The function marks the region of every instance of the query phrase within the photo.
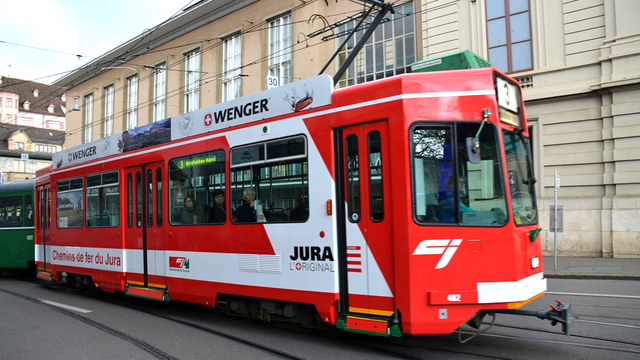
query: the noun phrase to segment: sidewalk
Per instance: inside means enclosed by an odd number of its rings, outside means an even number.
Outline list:
[[[547,256],[543,258],[543,271],[546,278],[562,278],[585,279],[603,279],[640,280],[640,259],[596,258],[579,258],[557,257],[557,266],[554,271],[554,256]]]

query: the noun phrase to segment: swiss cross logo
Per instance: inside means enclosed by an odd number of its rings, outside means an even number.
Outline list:
[[[442,255],[442,256],[434,269],[440,269],[445,267],[452,258],[460,245],[463,239],[439,239],[437,240],[424,240],[415,248],[413,255]]]
[[[211,126],[212,122],[212,114],[210,113],[206,113],[204,119],[204,125],[207,127]]]
[[[170,256],[169,259],[169,269],[175,271],[189,272],[189,259],[184,257],[174,257]]]

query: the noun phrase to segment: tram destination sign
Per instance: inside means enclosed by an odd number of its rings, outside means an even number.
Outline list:
[[[520,126],[520,113],[519,109],[520,101],[520,95],[519,88],[514,84],[505,80],[500,77],[496,77],[497,99],[499,107],[500,121],[516,126]]]
[[[174,140],[253,122],[331,104],[331,97],[333,90],[333,79],[327,75],[320,75],[314,77],[284,85],[229,101],[204,108],[172,118],[171,127],[171,139]]]

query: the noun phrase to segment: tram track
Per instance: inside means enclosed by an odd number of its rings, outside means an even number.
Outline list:
[[[606,340],[590,337],[580,336],[576,336],[576,338],[587,340],[605,341],[604,342],[613,343],[610,346],[563,340],[543,339],[538,339],[526,336],[519,336],[488,333],[483,333],[474,341],[479,342],[483,338],[491,338],[518,341],[522,341],[537,344],[550,344],[562,347],[566,346],[583,348],[605,351],[610,353],[640,355],[640,349],[635,344],[617,341]],[[493,354],[477,354],[461,351],[444,350],[429,346],[411,345],[384,342],[384,345],[394,348],[405,348],[409,350],[427,351],[443,355],[448,355],[473,359],[496,359],[501,360],[512,359],[512,357],[505,357]],[[399,354],[408,359],[424,359],[424,356],[410,356],[400,353],[396,350],[381,349],[390,354]],[[380,341],[374,344],[370,344],[365,342],[353,342],[368,348],[380,349]],[[620,345],[631,346],[637,348],[621,348]],[[462,331],[466,335],[473,335],[473,332]],[[527,329],[512,327],[521,330],[529,330]]]
[[[130,343],[154,357],[154,358],[164,360],[180,360],[177,358],[172,356],[148,343],[147,342],[129,335],[99,322],[92,320],[87,317],[66,309],[54,306],[43,302],[38,299],[4,289],[0,289],[1,292],[33,303],[48,307],[50,309],[84,323],[92,327]]]
[[[640,352],[640,343],[636,343],[625,341],[610,339],[605,339],[597,337],[581,335],[571,334],[570,338],[574,338],[588,340],[610,342],[616,344],[632,346],[638,347]],[[530,331],[540,333],[542,334],[557,335],[557,332],[550,331],[546,330],[532,328],[528,328],[505,325],[499,325],[497,324],[493,326],[496,328],[501,328],[519,330]],[[471,332],[462,332],[464,333],[471,334]],[[560,341],[558,342],[562,343],[565,341]]]
[[[207,317],[231,320],[242,320],[237,318],[230,317],[217,310],[196,305],[179,303],[156,303],[109,293],[78,290],[55,284],[47,284],[46,287],[56,291],[73,293],[139,312],[184,326],[252,348],[266,355],[284,359],[297,359],[314,358],[310,355],[302,356],[286,349],[291,345],[281,349],[275,344],[265,344],[265,339],[257,341],[238,335],[236,331],[222,325],[217,326],[215,320],[210,323],[202,319]],[[507,359],[511,359],[496,347],[456,346],[449,336],[444,342],[435,337],[418,337],[390,338],[385,339],[366,337],[355,334],[343,333],[337,339],[332,336],[330,341],[341,341],[348,347],[355,347],[379,354],[383,357],[413,360],[430,358]],[[635,342],[576,334],[567,337],[558,338],[558,332],[531,327],[514,326],[506,324],[495,324],[494,328],[502,331],[483,333],[471,342],[489,344],[506,341],[518,347],[528,343],[530,348],[543,345],[564,348],[580,348],[603,352],[609,356],[621,358],[640,356],[640,343]],[[140,340],[123,333],[115,331],[109,327],[67,310],[51,307],[52,309],[86,323],[114,336],[121,337],[159,359],[178,359]],[[4,292],[42,305],[49,306],[36,299],[9,291],[0,289]],[[573,321],[579,322],[594,314],[584,315],[577,314]],[[593,327],[598,325],[587,320],[580,323]],[[606,308],[611,306],[596,304],[591,306]],[[463,330],[464,335],[473,335],[472,331]],[[542,339],[533,334],[544,334]],[[605,322],[609,317],[599,316]],[[625,306],[612,306],[618,308],[627,309]],[[276,325],[272,327],[282,330],[281,326]]]
[[[374,344],[367,341],[358,340],[342,339],[351,344],[365,348],[370,350],[373,349],[378,352],[382,352],[387,355],[409,360],[422,360],[429,357],[426,355],[432,355],[438,358],[445,356],[451,356],[457,359],[464,358],[475,359],[511,360],[513,358],[489,355],[473,354],[468,352],[437,349],[411,345],[382,343],[378,342]],[[391,350],[381,346],[386,346],[400,348],[410,350],[421,350],[419,351],[429,350],[430,354],[409,355],[395,350]]]
[[[283,359],[291,359],[298,360],[307,359],[272,347],[231,334],[227,331],[218,330],[189,321],[181,319],[181,315],[189,314],[199,317],[219,318],[229,320],[240,320],[228,316],[216,310],[196,306],[191,304],[173,303],[168,304],[152,303],[146,301],[128,297],[124,298],[114,294],[95,292],[84,292],[83,296],[89,296],[104,301],[108,301],[113,304],[185,326],[233,341]],[[456,351],[422,348],[422,351],[429,351],[429,354],[422,353],[419,357],[383,347],[378,344],[369,344],[367,340],[359,340],[351,338],[358,335],[340,332],[339,340],[347,344],[371,351],[393,358],[409,360],[421,360],[433,356],[441,357],[447,355],[457,358],[506,360],[510,358],[473,354],[462,351]],[[57,290],[78,292],[74,289],[53,285]],[[177,314],[170,316],[160,314],[159,311],[173,311]],[[385,344],[392,347],[398,345],[392,344]],[[276,324],[274,327],[282,328]]]
[[[0,288],[0,291],[9,295],[14,296],[27,301],[47,307],[69,317],[82,322],[97,329],[130,343],[157,359],[166,360],[179,360],[179,358],[175,357],[140,339],[79,314],[69,310],[45,303],[38,299],[8,290]],[[176,323],[244,345],[264,353],[281,359],[290,360],[304,360],[302,358],[263,344],[200,325],[187,321],[163,315],[150,311],[142,309],[134,304],[131,304],[114,297],[108,299],[110,303],[122,307]],[[49,285],[49,287],[64,291],[77,293],[101,300],[106,300],[105,296],[109,293],[95,293],[97,294],[83,293],[67,287],[55,285]]]

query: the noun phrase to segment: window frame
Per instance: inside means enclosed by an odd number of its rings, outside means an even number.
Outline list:
[[[416,41],[417,41],[415,4],[413,0],[394,6],[396,13],[392,21],[380,24],[368,40],[338,82],[337,89],[401,74],[411,72],[411,64],[416,61],[417,51]],[[365,32],[361,30],[356,33],[343,48],[339,50],[338,61],[336,61],[336,72]],[[339,26],[336,47],[343,43],[344,39],[357,23],[357,19]],[[398,66],[398,40],[402,45],[402,66]],[[387,60],[388,52],[385,45],[389,41],[393,58]],[[378,56],[382,56],[382,69],[376,69]],[[402,34],[396,34],[399,22],[402,24]],[[408,15],[404,15],[406,8],[411,11],[411,19],[407,20]],[[380,43],[382,52],[378,54],[375,50]],[[407,45],[412,45],[412,55],[407,50]],[[369,23],[373,20],[373,16],[368,16]],[[411,29],[407,29],[409,20],[411,23]],[[390,36],[386,35],[390,30]],[[385,63],[389,60],[390,64]]]
[[[456,184],[459,180],[460,160],[460,146],[457,140],[459,131],[458,127],[468,124],[475,124],[480,125],[481,122],[465,120],[454,120],[450,121],[438,120],[427,120],[421,119],[412,123],[408,130],[410,162],[410,175],[411,201],[412,215],[414,223],[420,226],[482,227],[499,228],[507,226],[511,215],[511,209],[507,200],[507,191],[504,176],[505,164],[501,142],[502,140],[501,135],[502,127],[494,123],[488,123],[493,131],[494,141],[497,147],[497,152],[496,159],[499,172],[497,179],[494,180],[494,185],[499,182],[504,199],[505,213],[506,218],[504,222],[496,225],[488,224],[482,224],[464,223],[462,217],[462,212],[459,207],[459,199],[457,194],[454,198],[455,210],[454,221],[432,221],[431,219],[421,220],[418,218],[416,193],[415,144],[413,140],[413,136],[417,128],[422,127],[428,128],[445,127],[449,128],[451,132],[451,139],[452,169]],[[483,131],[487,131],[486,125]],[[467,172],[467,181],[469,181]]]
[[[183,55],[184,65],[184,89],[183,87],[184,95],[183,99],[184,101],[184,113],[190,112],[199,109],[199,100],[200,80],[199,82],[201,53],[199,48],[185,52]]]
[[[85,207],[86,209],[85,200],[85,187],[84,177],[75,177],[64,179],[57,181],[55,185],[56,193],[56,227],[59,229],[79,229],[84,228],[85,222]],[[60,227],[60,215],[58,209],[58,195],[79,190],[83,192],[81,197],[82,201],[82,208],[80,212],[82,216],[81,226],[74,226]],[[82,189],[71,189],[71,182],[79,179],[82,183]],[[69,186],[69,189],[60,191],[59,188],[60,184],[67,182]]]
[[[226,37],[223,41],[223,54],[222,65],[223,69],[222,88],[222,102],[233,100],[242,96],[241,91],[241,74],[240,72],[242,64],[242,39],[241,34],[236,34]]]
[[[381,222],[385,220],[384,201],[384,185],[383,166],[385,166],[382,151],[382,133],[378,130],[371,130],[366,135],[366,143],[367,145],[366,154],[368,172],[367,172],[369,203],[369,214],[371,222]],[[380,161],[379,172],[380,179],[379,184],[375,185],[373,179],[374,175],[373,170],[375,166],[371,164],[371,155],[376,152],[372,152],[372,135],[374,135],[377,134],[380,148],[379,151],[379,157]],[[379,218],[375,218],[374,215],[375,204],[374,193],[375,186],[379,187],[379,190],[382,195],[381,199],[382,201],[382,211]]]
[[[134,216],[133,207],[133,173],[129,172],[127,175],[127,192],[126,197],[127,205],[127,227],[132,229],[133,225]]]
[[[292,82],[292,16],[290,12],[279,16],[269,21],[267,50],[268,56],[268,74],[271,76],[277,76],[279,81],[279,85],[284,85]],[[274,46],[278,49],[273,53]],[[277,39],[274,39],[277,32]]]
[[[306,163],[306,170],[303,165],[301,169],[307,172],[302,171],[298,176],[306,177],[306,188],[303,188],[303,194],[306,189],[306,194],[300,195],[306,199],[307,206],[310,200],[309,187],[309,157],[308,140],[306,134],[297,134],[280,138],[240,145],[230,149],[229,154],[229,169],[230,169],[228,185],[231,190],[230,198],[228,202],[233,208],[233,202],[243,200],[233,198],[233,191],[237,190],[235,178],[232,172],[236,169],[248,168],[252,171],[256,171],[252,168],[257,165],[261,169],[270,164],[275,164],[299,159],[304,160],[301,164]],[[303,139],[303,153],[289,156],[269,156],[269,150],[268,145],[296,139]],[[262,147],[264,158],[253,161],[234,163],[233,152],[253,148],[258,148]],[[305,219],[281,221],[268,220],[268,223],[303,223],[308,221],[310,217],[310,213],[307,208],[307,215]],[[262,222],[242,222],[232,218],[233,225],[241,225],[262,224]],[[258,194],[258,184],[253,184],[252,188],[256,194],[256,199]],[[246,188],[244,184],[240,187]]]
[[[14,196],[10,196],[0,197],[0,210],[3,210],[0,213],[0,217],[2,217],[4,222],[7,214],[3,211],[5,211],[7,205],[3,203],[10,201],[13,202],[12,206],[16,207],[19,201],[20,210],[20,214],[19,218],[21,223],[17,225],[13,224],[9,225],[0,225],[0,228],[18,228],[25,227],[24,202],[24,195],[16,195]]]
[[[94,104],[93,93],[83,95],[84,105],[84,143],[88,143],[92,141],[93,133],[93,106]]]
[[[23,214],[23,226],[26,227],[34,227],[35,225],[35,212],[34,195],[29,194],[31,195],[24,195]],[[28,205],[31,205],[31,209],[32,215],[31,221],[28,221],[27,215],[28,213],[27,211]]]
[[[224,174],[224,180],[223,191],[225,194],[225,206],[228,206],[228,199],[226,199],[226,191],[228,183],[227,180],[227,152],[222,148],[217,148],[199,152],[197,153],[187,154],[171,158],[167,161],[167,175],[168,173],[167,181],[168,211],[167,216],[169,225],[174,226],[197,226],[220,225],[224,224],[229,215],[229,208],[224,209],[226,210],[225,222],[222,223],[208,222],[208,216],[205,222],[190,224],[185,224],[174,222],[173,208],[177,206],[172,200],[173,194],[173,181],[171,175],[172,167],[180,168],[178,167],[179,161],[188,158],[192,158],[216,152],[224,156],[223,165],[222,167],[225,171],[215,174]],[[187,187],[183,187],[184,192],[183,199],[187,197]],[[204,206],[201,207],[204,213]],[[201,200],[197,199],[195,200],[198,202]],[[160,222],[164,219],[160,218]],[[215,163],[219,163],[217,160]]]
[[[162,62],[162,63],[155,65],[154,69],[153,78],[153,96],[152,117],[152,121],[155,122],[162,120],[166,118],[166,89],[167,83],[166,79],[167,71],[166,62]]]
[[[108,136],[113,135],[114,131],[114,93],[115,91],[113,83],[103,88],[104,94],[104,137]]]
[[[85,204],[84,208],[85,226],[88,228],[112,228],[120,226],[120,201],[121,191],[120,172],[117,170],[104,171],[104,172],[89,174],[86,176],[85,183]],[[117,201],[117,207],[116,205],[117,212],[114,216],[116,222],[107,226],[101,225],[89,225],[89,214],[87,213],[89,209],[89,203],[88,198],[89,194],[89,190],[98,189],[98,197],[100,197],[104,188],[112,188],[117,187],[118,188]],[[117,175],[117,183],[112,183],[104,184],[103,176],[109,174],[115,174]],[[89,177],[100,176],[101,184],[89,187]],[[104,216],[102,209],[99,209],[99,215]]]
[[[139,84],[139,79],[137,73],[126,78],[127,82],[127,102],[126,125],[126,130],[132,130],[138,126],[138,106]]]
[[[531,27],[531,4],[529,0],[525,0],[527,4],[527,8],[528,9],[514,13],[510,13],[510,0],[492,0],[495,1],[502,1],[504,5],[504,15],[489,18],[489,3],[486,4],[485,9],[485,18],[487,42],[487,53],[488,59],[491,63],[491,58],[490,54],[492,49],[496,49],[502,47],[506,47],[507,55],[507,69],[498,69],[508,74],[533,70],[533,43]],[[529,19],[528,38],[523,40],[512,42],[511,21],[511,17],[527,13]],[[523,44],[529,42],[530,67],[514,70],[513,65],[513,53],[512,49],[514,45]],[[505,25],[504,29],[506,38],[505,43],[493,46],[490,46],[490,22],[502,19],[500,18],[505,18]]]

